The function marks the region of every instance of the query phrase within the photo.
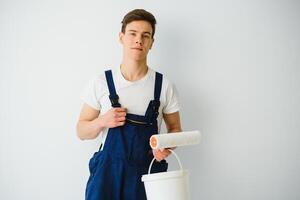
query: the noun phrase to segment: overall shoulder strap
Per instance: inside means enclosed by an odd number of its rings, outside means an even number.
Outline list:
[[[155,86],[154,95],[154,99],[155,101],[159,101],[160,99],[162,84],[163,79],[163,75],[161,73],[157,72],[156,71],[155,82]]]
[[[119,97],[116,92],[114,83],[113,79],[112,72],[111,70],[107,70],[106,72],[105,70],[105,74],[108,87],[109,91],[110,95],[109,93],[109,98],[111,102],[112,107],[121,107],[121,106],[118,100],[119,100]]]

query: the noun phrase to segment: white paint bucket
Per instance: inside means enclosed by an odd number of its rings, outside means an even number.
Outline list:
[[[167,172],[162,172],[158,173],[150,174],[151,168],[155,158],[152,161],[149,167],[148,174],[142,175],[142,181],[144,182],[147,198],[149,200],[190,200],[189,185],[189,173],[187,170],[183,170],[182,165],[180,161],[178,156],[176,155],[174,151],[170,150],[177,160],[180,166],[180,170]]]

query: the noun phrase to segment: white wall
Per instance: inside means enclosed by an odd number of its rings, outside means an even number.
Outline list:
[[[190,169],[192,199],[217,200],[293,200],[300,199],[300,150],[299,146],[300,114],[300,68],[300,38],[300,6],[298,1],[190,1],[94,1],[32,1],[17,1],[1,0],[0,5],[0,84],[1,93],[0,104],[0,199],[7,200],[79,200],[84,198],[84,191],[88,173],[87,165],[89,158],[99,145],[98,141],[80,141],[75,135],[75,126],[80,110],[80,93],[88,80],[108,67],[120,65],[121,47],[118,43],[118,34],[121,19],[126,12],[135,8],[145,8],[153,13],[158,21],[155,45],[149,56],[149,64],[155,69],[164,73],[175,83],[180,94],[182,106],[181,112],[183,128],[187,130],[200,129],[204,135],[201,145],[177,149],[185,168]],[[172,158],[170,163],[172,170],[178,167]]]

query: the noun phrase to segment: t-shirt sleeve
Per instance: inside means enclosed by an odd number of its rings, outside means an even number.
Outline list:
[[[176,112],[180,110],[179,98],[177,90],[175,86],[175,85],[170,82],[168,82],[166,90],[166,101],[165,106],[164,106],[162,111],[166,114],[170,114]]]
[[[101,109],[101,105],[99,100],[100,98],[99,89],[100,84],[98,83],[97,78],[93,78],[95,79],[90,80],[86,85],[82,92],[80,97],[82,101],[93,108],[97,110],[99,110]]]

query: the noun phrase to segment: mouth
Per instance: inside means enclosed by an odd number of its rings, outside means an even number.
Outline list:
[[[131,48],[134,50],[143,51],[143,49],[141,48]]]

